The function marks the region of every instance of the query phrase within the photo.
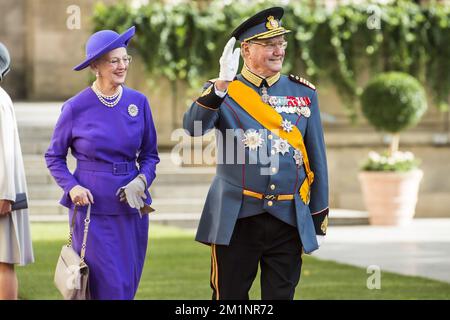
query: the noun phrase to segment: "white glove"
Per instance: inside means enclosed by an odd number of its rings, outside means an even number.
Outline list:
[[[125,186],[122,187],[117,190],[116,195],[120,195],[120,201],[127,201],[130,207],[140,209],[144,207],[143,199],[146,199],[145,190],[146,186],[142,178],[138,176]]]
[[[319,247],[320,247],[323,242],[325,238],[325,236],[323,235],[316,235],[316,237]]]
[[[227,81],[233,81],[237,73],[239,65],[240,48],[233,49],[236,42],[236,38],[232,37],[227,43],[224,49],[221,57],[219,61],[220,67],[219,77],[218,80]]]

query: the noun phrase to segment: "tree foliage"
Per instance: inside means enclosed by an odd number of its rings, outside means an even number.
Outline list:
[[[405,72],[417,78],[427,89],[439,110],[447,110],[450,85],[450,6],[438,3],[421,6],[409,1],[399,0],[389,4],[356,4],[340,5],[331,11],[319,6],[313,7],[306,1],[290,1],[285,7],[284,26],[293,31],[287,38],[289,43],[285,60],[284,72],[300,74],[312,81],[330,80],[336,88],[345,105],[351,120],[356,118],[356,105],[367,70],[372,74],[389,71]],[[213,1],[204,7],[193,1],[174,5],[151,1],[147,5],[134,9],[124,2],[108,7],[102,4],[97,5],[93,17],[96,30],[105,29],[125,30],[132,25],[137,26],[137,35],[132,44],[142,57],[149,72],[162,75],[173,81],[177,79],[186,80],[193,87],[198,87],[207,79],[217,77],[219,58],[232,30],[244,20],[259,10],[278,4],[274,2],[249,2],[244,5],[238,0],[225,5],[223,1]]]

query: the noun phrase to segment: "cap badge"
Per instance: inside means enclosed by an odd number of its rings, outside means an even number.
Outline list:
[[[271,30],[275,29],[279,27],[279,23],[278,22],[273,16],[270,16],[266,19],[268,20],[266,24],[266,28],[269,30]]]

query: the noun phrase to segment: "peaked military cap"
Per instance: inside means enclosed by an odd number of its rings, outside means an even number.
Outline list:
[[[245,21],[240,25],[232,32],[231,36],[236,38],[238,40],[243,42],[254,39],[266,39],[271,38],[291,32],[291,31],[284,28],[281,24],[281,19],[284,13],[284,9],[280,7],[272,7],[259,12]]]

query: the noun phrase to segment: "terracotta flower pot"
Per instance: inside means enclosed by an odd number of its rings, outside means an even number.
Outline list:
[[[368,211],[370,224],[375,225],[404,225],[409,223],[413,219],[418,196],[420,182],[423,176],[423,171],[418,169],[406,172],[363,171],[359,173],[359,179],[361,184],[365,204]]]

